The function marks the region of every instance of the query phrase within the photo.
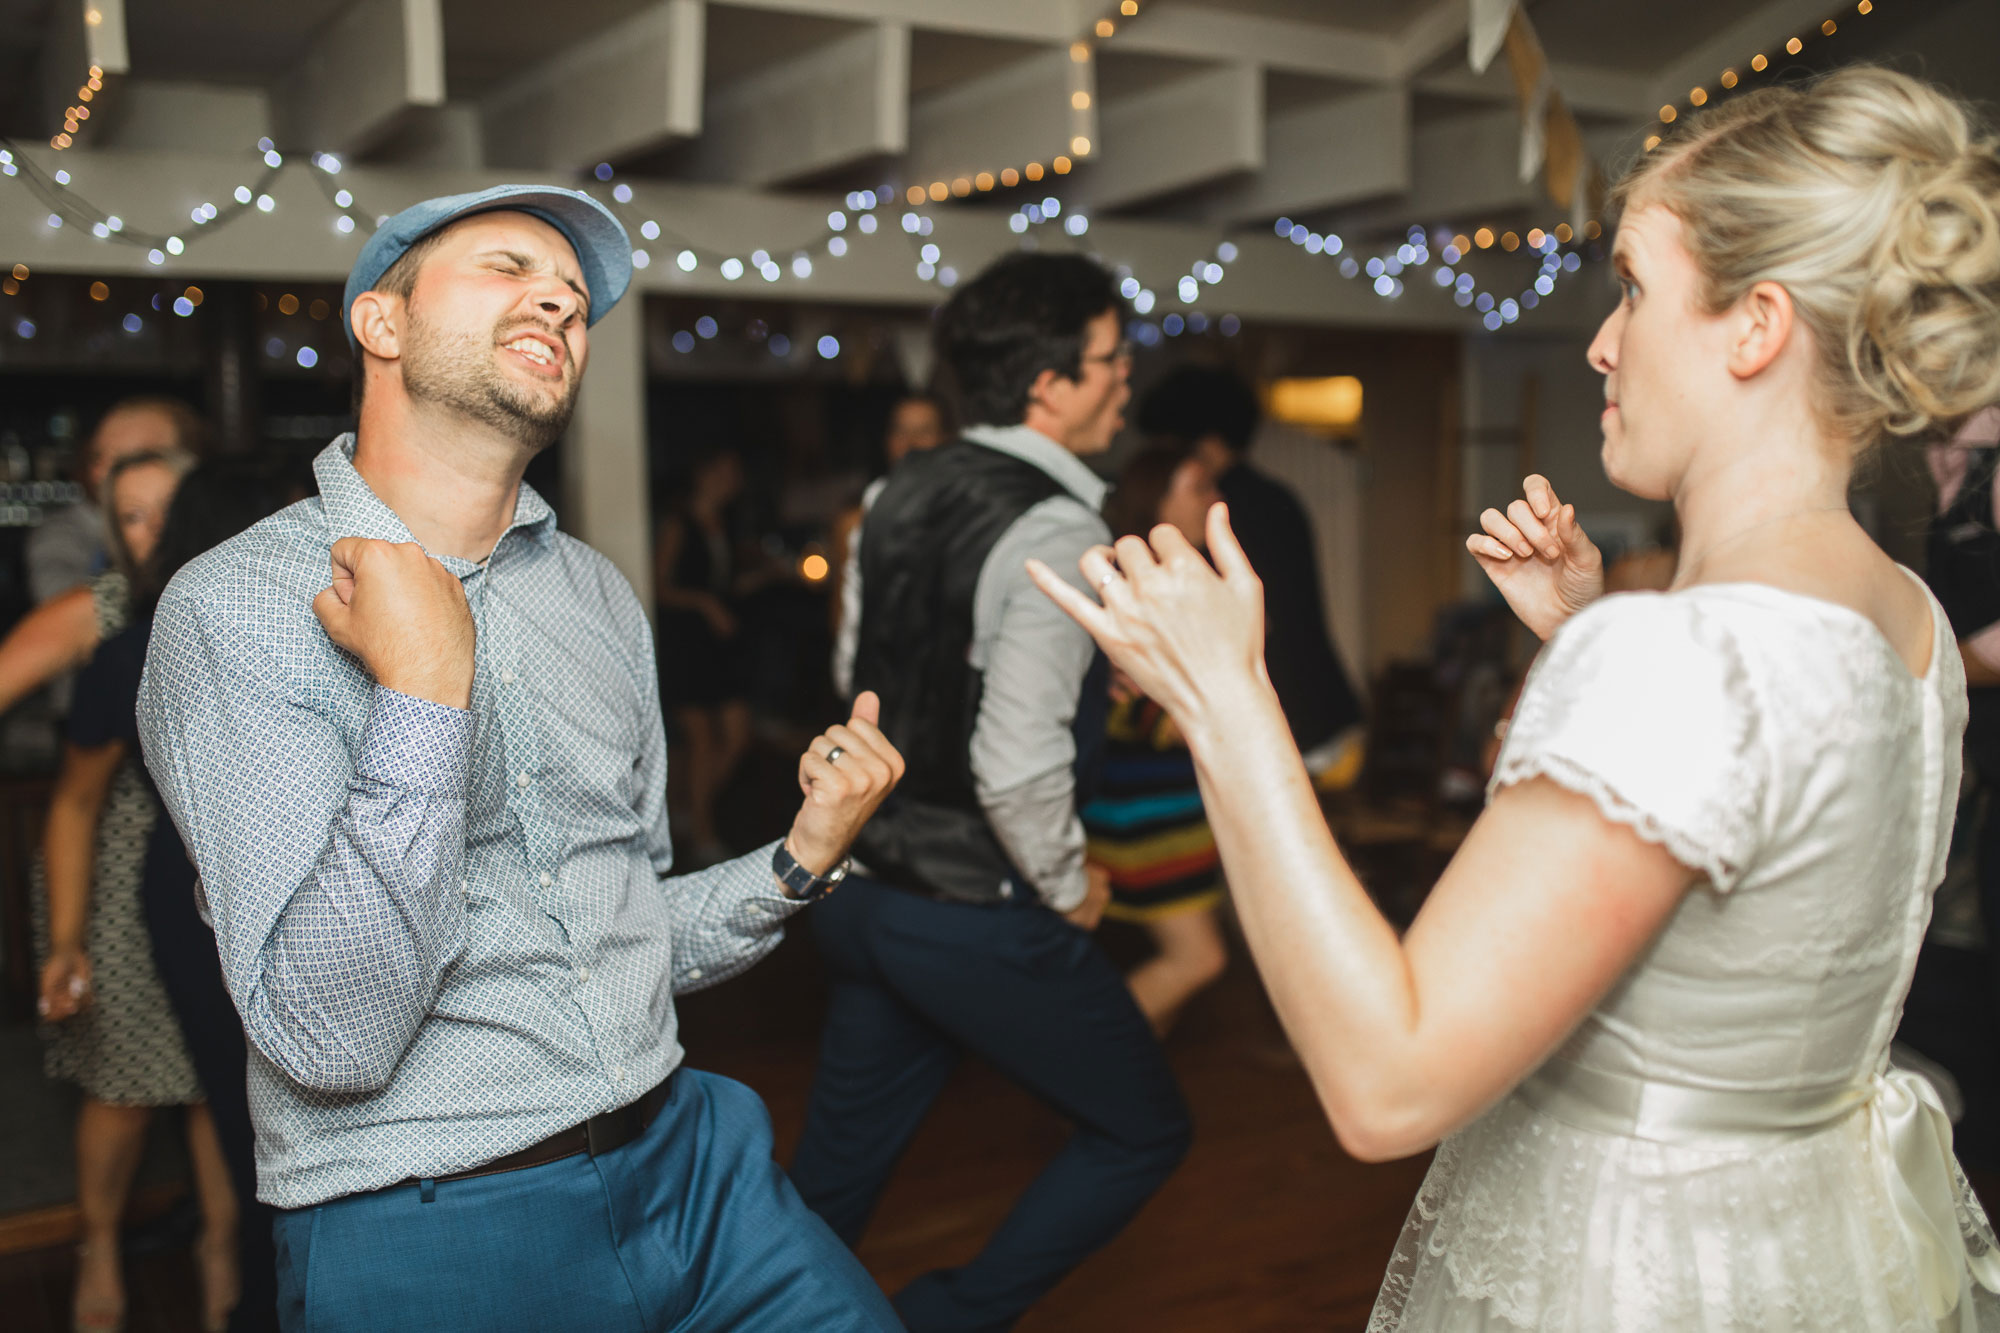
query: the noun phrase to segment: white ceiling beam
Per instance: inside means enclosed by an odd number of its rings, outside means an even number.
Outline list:
[[[1507,107],[1423,123],[1412,134],[1409,192],[1389,204],[1344,213],[1340,220],[1341,230],[1362,233],[1411,224],[1477,226],[1481,221],[1523,213],[1551,224],[1567,216],[1549,201],[1539,175],[1524,183],[1518,176],[1520,126],[1518,113]],[[1622,127],[1586,129],[1583,134],[1586,156],[1600,164],[1615,156],[1621,146],[1630,146],[1631,131]]]
[[[1436,0],[1394,37],[1394,65],[1401,77],[1408,78],[1420,72],[1451,51],[1467,38],[1470,8],[1465,0]]]
[[[1083,18],[1072,0],[747,0],[710,0],[730,7],[868,22],[897,22],[916,28],[980,36],[1065,44],[1077,35]]]
[[[272,109],[284,143],[296,148],[360,155],[394,131],[411,108],[440,106],[445,100],[444,42],[440,0],[358,0],[321,28],[299,65],[272,85]]]
[[[911,108],[905,171],[913,183],[954,180],[1036,162],[1048,167],[1055,156],[1069,153],[1074,137],[1098,141],[1093,61],[1077,62],[1063,49],[1023,59],[998,71],[928,97]],[[1077,92],[1085,94],[1088,105],[1079,109],[1072,100]]]
[[[1792,35],[1810,32],[1817,38],[1817,28],[1827,16],[1825,0],[1768,0],[1691,49],[1651,80],[1647,100],[1652,111],[1667,103],[1678,103],[1695,86],[1716,87],[1721,70],[1732,67],[1747,73],[1749,59],[1760,51],[1775,63],[1790,59],[1783,50],[1783,42]]]
[[[1263,171],[1246,183],[1214,193],[1205,203],[1204,211],[1220,222],[1243,222],[1289,213],[1305,213],[1395,194],[1410,189],[1412,136],[1408,93],[1394,87],[1369,90],[1268,118]]]
[[[1233,61],[1259,64],[1267,68],[1367,83],[1392,83],[1402,77],[1398,41],[1391,37],[1336,28],[1324,25],[1200,7],[1167,7],[1147,10],[1120,30],[1115,39],[1119,51],[1211,61]]]
[[[1554,86],[1574,112],[1585,115],[1632,119],[1649,119],[1658,106],[1645,75],[1552,61],[1550,68]],[[1496,60],[1483,74],[1475,74],[1463,65],[1416,79],[1411,85],[1416,92],[1510,105],[1518,104],[1518,93],[1505,62]]]
[[[705,12],[699,0],[661,0],[629,18],[560,52],[486,96],[481,107],[487,160],[495,165],[563,172],[651,150],[701,133],[704,71]]]
[[[818,174],[880,155],[901,155],[908,146],[910,28],[904,23],[877,23],[710,92],[692,173],[695,178],[749,185],[774,185]]]
[[[1099,111],[1103,141],[1080,188],[1079,202],[1101,209],[1121,207],[1238,173],[1260,170],[1265,164],[1263,73],[1253,64],[1233,64],[1184,78],[1137,95],[1108,101]]]

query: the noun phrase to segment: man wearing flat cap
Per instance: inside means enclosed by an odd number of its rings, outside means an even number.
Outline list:
[[[160,601],[138,711],[147,762],[198,869],[229,988],[249,1037],[261,1197],[276,1206],[281,1315],[288,1330],[873,1330],[899,1327],[880,1292],[774,1165],[765,1108],[747,1088],[682,1066],[673,995],[735,976],[773,947],[789,914],[838,883],[852,838],[903,770],[867,696],[801,758],[802,809],[784,841],[693,875],[673,876],[664,796],[666,753],[651,635],[634,592],[604,557],[562,532],[523,470],[568,424],[594,324],[629,286],[631,244],[616,220],[589,196],[560,188],[512,186],[422,203],[390,219],[362,248],[342,308],[357,355],[359,427],[317,457],[318,492],[186,566]]]

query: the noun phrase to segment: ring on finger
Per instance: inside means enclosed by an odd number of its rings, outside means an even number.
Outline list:
[[[1101,591],[1109,586],[1121,577],[1120,571],[1113,567],[1097,580],[1097,586]]]
[[[836,744],[832,746],[826,756],[826,761],[830,764],[835,763],[846,753],[843,747]]]

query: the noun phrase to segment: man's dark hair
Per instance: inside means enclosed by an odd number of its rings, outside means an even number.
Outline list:
[[[1142,397],[1134,415],[1134,425],[1147,434],[1172,435],[1193,443],[1210,436],[1217,437],[1238,456],[1248,449],[1262,412],[1256,392],[1246,380],[1230,368],[1184,364],[1171,371]]]
[[[1163,436],[1148,441],[1121,468],[1115,483],[1103,506],[1103,516],[1114,537],[1132,535],[1143,536],[1161,521],[1161,507],[1172,485],[1174,474],[1192,454],[1192,442],[1171,436]]]
[[[1117,314],[1122,328],[1126,309],[1114,276],[1101,265],[1081,255],[1017,252],[1001,258],[956,292],[940,313],[936,329],[936,345],[955,387],[960,419],[969,424],[1018,425],[1025,415],[1030,387],[1043,370],[1074,380],[1080,378],[1088,323],[1109,311]]]
[[[451,227],[447,224],[421,237],[409,246],[369,289],[396,296],[407,302],[413,294],[419,272],[425,259],[435,250]],[[358,416],[365,394],[366,365],[365,356],[357,345],[354,352],[351,388],[351,411]]]

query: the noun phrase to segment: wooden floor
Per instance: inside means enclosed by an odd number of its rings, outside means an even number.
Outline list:
[[[1356,1329],[1364,1325],[1380,1275],[1423,1171],[1423,1161],[1364,1167],[1340,1153],[1247,965],[1239,960],[1217,988],[1196,1001],[1168,1046],[1196,1119],[1196,1142],[1185,1165],[1120,1238],[1081,1267],[1020,1324],[1023,1333],[1134,1331],[1193,1333]],[[983,1066],[969,1063],[950,1086],[909,1151],[859,1252],[872,1273],[891,1291],[927,1269],[968,1259],[1063,1139],[1066,1129],[1055,1115]],[[694,1065],[743,1080],[765,1096],[783,1156],[797,1136],[811,1073],[821,981],[809,941],[800,936],[738,982],[684,1000],[684,1037]],[[11,1333],[59,1333],[66,1328],[72,1259],[64,1247],[0,1256],[0,1327]],[[179,1333],[196,1328],[197,1288],[186,1253],[168,1250],[133,1259],[130,1333]],[[1137,937],[1113,926],[1106,938],[1115,955],[1138,952]]]

